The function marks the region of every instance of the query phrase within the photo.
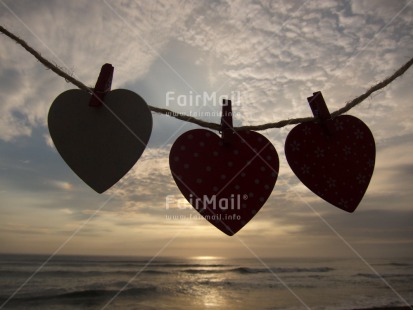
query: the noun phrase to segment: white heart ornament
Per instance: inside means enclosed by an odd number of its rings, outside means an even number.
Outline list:
[[[50,134],[56,148],[61,156],[71,169],[87,184],[98,193],[102,193],[118,182],[134,165],[143,153],[151,134],[152,128],[152,116],[147,104],[140,96],[130,90],[118,89],[108,92],[104,99],[104,103],[99,107],[89,106],[91,95],[84,91],[72,89],[64,92],[57,97],[50,108],[48,116],[48,125]]]

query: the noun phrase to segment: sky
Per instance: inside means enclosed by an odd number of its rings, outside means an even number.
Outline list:
[[[91,255],[260,257],[413,257],[413,140],[412,69],[347,113],[363,120],[373,132],[377,149],[375,170],[367,192],[355,213],[349,214],[325,202],[301,184],[289,167],[284,154],[284,141],[292,126],[260,132],[274,144],[280,159],[280,174],[271,196],[257,215],[235,236],[229,237],[201,218],[192,207],[177,207],[184,201],[170,173],[168,158],[171,145],[183,132],[201,127],[163,115],[153,114],[153,131],[148,145],[141,158],[123,179],[103,194],[97,194],[77,177],[64,162],[54,147],[47,128],[48,111],[54,99],[63,92],[76,87],[46,68],[31,55],[6,36],[0,35],[0,253],[78,254]],[[306,99],[316,91],[322,91],[330,111],[334,111],[392,73],[413,56],[413,1],[333,1],[329,0],[271,1],[175,1],[171,0],[147,1],[46,1],[0,0],[0,24],[27,42],[45,57],[88,86],[93,87],[102,64],[111,63],[115,69],[112,89],[124,88],[138,93],[148,104],[219,123],[221,107],[215,100],[196,101],[196,95],[230,96],[233,100],[234,125],[253,125],[312,115]],[[181,219],[170,219],[174,215],[181,215]]]

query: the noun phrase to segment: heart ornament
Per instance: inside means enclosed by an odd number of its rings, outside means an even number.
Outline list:
[[[54,144],[60,155],[72,170],[88,185],[98,193],[102,193],[119,181],[134,165],[143,153],[151,134],[152,128],[152,115],[145,101],[138,95],[130,90],[118,89],[106,93],[103,104],[98,107],[89,105],[92,95],[82,90],[68,90],[59,95],[54,101],[49,111],[48,118],[49,131]]]
[[[279,161],[277,152],[269,140],[260,134],[252,131],[234,131],[232,127],[231,108],[231,101],[227,100],[223,107],[222,128],[222,138],[211,131],[202,129],[191,130],[181,135],[174,143],[170,152],[169,160],[172,176],[183,195],[194,208],[209,222],[227,235],[232,236],[247,224],[258,212],[267,200],[271,193],[277,180],[279,168]]]
[[[341,209],[348,212],[354,212],[361,201],[367,189],[374,170],[375,160],[375,143],[373,135],[367,126],[358,118],[348,115],[339,116],[332,119],[320,91],[308,99],[315,117],[319,119],[319,123],[311,122],[302,123],[293,128],[287,137],[285,144],[285,154],[290,167],[303,184],[324,200]]]

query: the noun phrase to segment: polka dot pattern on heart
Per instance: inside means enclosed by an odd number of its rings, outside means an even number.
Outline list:
[[[197,204],[189,199],[190,193],[194,193],[193,197],[199,197],[198,203],[201,208],[194,208],[198,211],[202,209],[202,216],[219,229],[229,235],[233,235],[251,220],[261,208],[273,190],[278,174],[279,165],[278,156],[274,147],[265,137],[255,132],[237,132],[229,145],[223,143],[220,137],[210,131],[201,129],[194,129],[180,136],[175,142],[171,150],[170,165],[176,183],[182,193],[194,207]],[[219,217],[218,221],[212,219],[214,215]],[[175,156],[180,156],[178,161],[174,160]],[[182,179],[177,178],[176,175],[183,175]]]
[[[374,170],[375,154],[375,145],[373,136],[367,126],[359,119],[349,115],[340,115],[326,124],[329,134],[318,124],[310,122],[300,124],[293,128],[287,137],[285,144],[285,153],[289,164],[291,168],[303,184],[320,197],[337,207],[352,213],[357,207],[364,195]]]

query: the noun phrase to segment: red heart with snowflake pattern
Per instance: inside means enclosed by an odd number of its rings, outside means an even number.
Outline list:
[[[366,191],[373,173],[375,162],[375,143],[373,135],[367,126],[358,118],[348,115],[343,115],[327,121],[324,126],[314,122],[302,123],[293,128],[287,137],[285,144],[285,154],[290,167],[303,184],[320,197],[337,207],[348,212],[353,212],[358,206]]]
[[[171,149],[169,158],[170,168],[174,179],[179,189],[192,206],[206,219],[216,227],[229,236],[234,235],[254,217],[267,200],[273,189],[278,176],[279,166],[278,154],[270,141],[259,133],[248,131],[235,132],[229,144],[223,142],[219,136],[208,130],[198,129],[186,132],[177,139]]]

